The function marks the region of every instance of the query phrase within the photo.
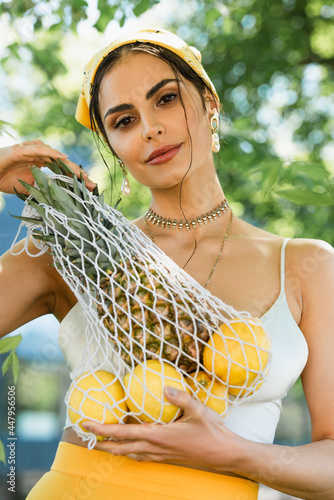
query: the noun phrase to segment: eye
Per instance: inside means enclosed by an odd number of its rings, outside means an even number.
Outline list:
[[[116,120],[114,127],[115,129],[120,128],[118,127],[124,128],[131,124],[134,119],[133,117],[127,116],[128,117],[124,117],[118,120]]]
[[[174,92],[169,92],[165,94],[160,98],[159,103],[160,105],[160,103],[164,105],[167,104],[169,104],[174,101],[178,97],[178,93],[173,91]]]

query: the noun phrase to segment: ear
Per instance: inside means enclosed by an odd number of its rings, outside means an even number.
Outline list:
[[[216,112],[219,116],[219,105],[217,101],[212,94],[207,88],[204,95],[205,105],[205,107],[210,119],[210,117]]]

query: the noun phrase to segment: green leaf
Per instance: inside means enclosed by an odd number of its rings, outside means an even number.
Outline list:
[[[319,193],[309,190],[304,190],[293,188],[289,189],[283,190],[276,190],[277,194],[298,205],[312,205],[323,206],[334,205],[334,198],[328,193]]]
[[[155,4],[158,2],[154,0],[140,0],[137,5],[133,8],[133,12],[136,17],[140,16],[142,14]]]
[[[55,245],[56,243],[56,239],[55,235],[52,234],[46,235],[38,231],[34,231],[32,235],[35,239],[40,240],[50,245]]]
[[[100,16],[96,22],[94,26],[99,32],[104,32],[106,28],[110,21],[114,18],[115,14],[119,7],[119,5],[117,4],[111,7],[104,1],[99,0],[98,3],[98,9],[100,12]]]
[[[51,160],[53,161],[49,162],[46,162],[45,165],[48,168],[56,174],[58,175],[62,175],[63,173],[63,172],[57,162],[52,159]]]
[[[264,172],[268,172],[272,170],[280,170],[282,167],[282,161],[278,158],[273,158],[269,159],[266,159],[260,163],[249,169],[249,173]]]
[[[6,466],[6,460],[5,449],[2,441],[0,439],[0,462],[3,462]]]
[[[41,191],[28,183],[24,182],[26,181],[19,180],[19,181],[25,188],[38,202],[39,203],[43,203],[48,205],[48,201],[46,197],[43,195]]]
[[[294,171],[298,171],[308,176],[315,180],[326,180],[330,177],[330,173],[323,165],[314,163],[292,162],[291,167]]]
[[[276,165],[276,167],[266,171],[264,174],[263,179],[263,187],[266,193],[267,193],[272,190],[276,183],[277,183],[279,176],[279,170]]]
[[[85,0],[72,0],[70,3],[72,9],[78,9],[78,10],[83,8],[87,8],[88,6],[87,1]]]
[[[79,211],[83,212],[84,209],[77,207],[74,201],[68,193],[62,188],[49,178],[48,179],[48,185],[50,193],[52,197],[52,205],[55,209],[64,214],[68,217],[76,219],[80,219],[80,216],[78,214]]]
[[[7,356],[2,364],[2,375],[4,376],[10,367],[12,363],[12,359],[14,351],[10,351],[12,352]]]
[[[25,202],[29,197],[29,195],[18,192],[16,188],[15,189],[15,185],[13,188],[14,192],[18,198]]]
[[[72,177],[75,175],[73,170],[67,165],[59,158],[57,160],[53,160],[52,164],[53,163],[57,163],[58,165],[62,170],[64,174],[69,176]]]
[[[9,212],[8,211],[9,215],[10,215],[14,218],[31,223],[39,223],[44,221],[42,219],[32,218],[27,217],[19,216],[14,215]]]
[[[47,200],[49,205],[50,204],[52,203],[52,199],[50,194],[49,192],[47,180],[48,176],[37,167],[32,167],[31,170],[33,176],[38,186]]]
[[[0,339],[0,353],[3,353],[11,351],[17,348],[20,343],[22,339],[22,335],[18,335],[12,336],[8,336]]]
[[[110,21],[112,20],[117,9],[117,6],[116,6],[112,9],[113,11],[114,12],[110,15],[104,13],[102,14],[101,12],[100,16],[96,22],[94,26],[99,32],[103,33],[106,29]]]
[[[17,355],[14,351],[13,353],[12,360],[12,367],[11,365],[14,381],[14,383],[16,383],[19,375],[19,360]]]

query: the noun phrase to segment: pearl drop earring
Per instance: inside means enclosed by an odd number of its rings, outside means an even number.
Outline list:
[[[127,177],[127,171],[123,162],[120,159],[118,160],[123,173],[123,180],[121,188],[121,192],[126,196],[130,195],[131,191],[131,189],[129,181]]]
[[[220,144],[218,132],[219,128],[219,116],[217,112],[216,112],[211,116],[210,121],[210,122],[212,133],[212,151],[216,153],[220,152]]]

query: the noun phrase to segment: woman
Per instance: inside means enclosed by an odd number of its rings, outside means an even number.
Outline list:
[[[153,424],[103,425],[90,422],[85,426],[96,434],[115,438],[98,444],[90,452],[70,427],[66,429],[51,472],[45,475],[28,496],[29,500],[54,499],[199,499],[256,500],[259,482],[301,499],[334,499],[334,399],[334,370],[332,360],[334,349],[334,260],[333,249],[323,241],[285,240],[254,227],[237,218],[226,203],[226,212],[211,223],[199,225],[193,231],[168,229],[166,225],[157,225],[144,215],[133,222],[168,255],[197,281],[226,303],[260,318],[271,337],[273,358],[268,379],[260,390],[223,422],[219,415],[195,400],[185,392],[166,389],[166,398],[183,410],[183,416],[174,423],[158,426]],[[76,115],[78,121],[97,132],[120,161],[125,176],[124,191],[128,191],[127,170],[141,183],[149,187],[152,194],[150,209],[163,218],[184,222],[202,216],[221,204],[225,196],[215,171],[212,150],[217,151],[217,115],[219,111],[218,97],[212,83],[200,64],[200,54],[174,35],[160,30],[145,30],[118,40],[96,55],[86,68],[84,84]],[[32,259],[24,253],[14,257],[8,252],[1,259],[1,300],[0,329],[2,336],[35,317],[52,312],[61,322],[61,338],[65,337],[71,322],[77,324],[80,319],[75,297],[49,263],[51,258],[46,255]],[[272,445],[280,410],[280,401],[301,373],[306,397],[312,420],[312,444],[294,447]],[[50,157],[57,158],[62,154],[37,140],[2,150],[0,166],[0,186],[3,192],[12,192],[13,184],[19,189],[17,179],[32,180],[28,165],[42,165]],[[23,285],[18,289],[12,277],[19,273]],[[71,342],[65,354],[69,358],[76,346]],[[79,174],[79,168],[68,160],[68,164]]]

